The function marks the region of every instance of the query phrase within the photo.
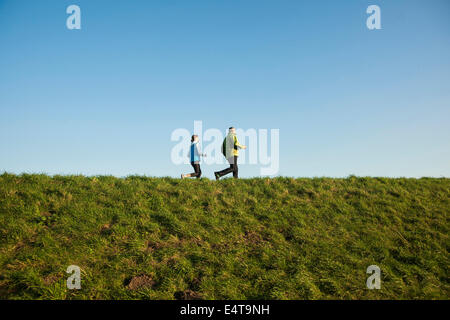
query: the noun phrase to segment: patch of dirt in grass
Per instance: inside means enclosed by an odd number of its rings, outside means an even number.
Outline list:
[[[338,293],[338,289],[333,281],[325,279],[321,279],[315,284],[319,287],[320,291],[326,294],[330,295],[334,295]]]
[[[27,245],[23,242],[25,241],[20,241],[22,240],[18,241],[13,247],[14,252],[15,251],[19,251]]]
[[[149,275],[141,275],[131,278],[131,279],[126,287],[130,290],[137,290],[145,288],[153,288],[156,283]]]
[[[255,231],[246,231],[246,232],[240,235],[236,239],[226,242],[215,243],[211,245],[211,248],[215,250],[227,250],[236,246],[237,245],[249,245],[253,247],[257,247],[267,243],[267,240],[262,237],[261,234]]]
[[[244,240],[246,243],[255,244],[260,244],[263,240],[260,234],[256,232],[252,231],[246,231],[244,235],[243,236]]]
[[[6,286],[6,284],[4,284],[0,283],[0,299],[7,299],[7,298],[11,292],[10,291]]]
[[[202,300],[202,296],[198,293],[192,290],[186,290],[182,291],[179,291],[175,292],[174,297],[175,299],[180,300]]]
[[[101,226],[100,230],[100,234],[104,235],[108,235],[111,234],[111,224],[105,224]]]
[[[147,250],[148,252],[152,252],[159,249],[163,247],[163,245],[162,244],[158,242],[148,241],[147,244]]]
[[[111,228],[111,224],[107,223],[109,224],[105,224],[101,226],[101,231],[105,230],[109,230]]]
[[[196,238],[188,238],[190,239],[185,238],[181,239],[175,238],[171,238],[171,239],[164,241],[159,242],[155,241],[148,241],[146,250],[147,252],[151,252],[164,248],[181,248],[190,244],[194,244],[198,246],[200,246],[204,245],[204,241],[200,239]]]
[[[192,282],[190,283],[188,288],[193,291],[195,292],[195,291],[199,290],[201,283],[201,278],[194,278]]]
[[[59,279],[58,275],[52,274],[49,275],[43,278],[43,283],[47,286],[51,285]]]

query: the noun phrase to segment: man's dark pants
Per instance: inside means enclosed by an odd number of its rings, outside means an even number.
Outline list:
[[[233,176],[234,178],[238,178],[238,167],[237,162],[238,156],[234,156],[227,159],[230,165],[230,167],[218,172],[217,172],[220,177],[232,172],[233,172]]]

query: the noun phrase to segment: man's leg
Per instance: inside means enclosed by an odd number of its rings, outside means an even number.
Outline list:
[[[233,166],[233,178],[238,178],[238,163],[237,165],[238,156],[234,156],[234,162],[232,166]]]
[[[232,172],[233,172],[233,166],[234,165],[230,164],[230,167],[216,173],[220,176],[220,177]]]
[[[230,167],[218,172],[216,172],[219,177],[223,176],[229,173],[234,172],[233,165],[234,159],[232,158],[226,160],[230,163]]]

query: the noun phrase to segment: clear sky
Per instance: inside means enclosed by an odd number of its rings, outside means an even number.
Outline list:
[[[162,0],[158,1],[104,0],[0,0],[0,171],[58,174],[178,176],[191,171],[190,165],[173,165],[170,155],[175,143],[169,137],[176,128],[193,129],[193,120],[202,120],[204,129],[217,128],[225,131],[229,127],[280,130],[280,176],[346,176],[352,174],[364,176],[450,177],[450,0],[348,0],[310,1],[258,0]],[[68,30],[66,9],[71,3],[81,7],[81,30]],[[368,30],[366,8],[374,3],[381,8],[381,30]],[[241,177],[258,176],[260,165],[241,165]],[[204,176],[213,178],[213,171],[225,166],[203,164]]]

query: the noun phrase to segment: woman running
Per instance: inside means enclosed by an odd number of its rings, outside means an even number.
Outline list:
[[[206,157],[206,154],[202,154],[199,145],[199,139],[197,135],[192,135],[191,139],[190,156],[191,165],[193,166],[195,172],[190,174],[181,174],[181,179],[183,179],[189,177],[193,177],[200,178],[202,173],[200,167],[200,158],[201,156]]]

